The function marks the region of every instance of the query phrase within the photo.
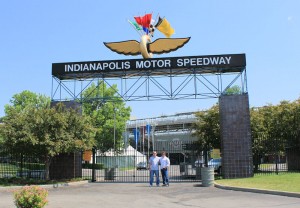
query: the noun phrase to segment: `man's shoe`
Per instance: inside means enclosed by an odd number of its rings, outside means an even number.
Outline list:
[[[165,184],[161,185],[164,186],[168,186]]]

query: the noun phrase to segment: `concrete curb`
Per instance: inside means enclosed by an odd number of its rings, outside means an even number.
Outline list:
[[[278,195],[282,196],[293,197],[300,198],[300,193],[292,192],[277,191],[269,190],[260,189],[246,188],[238,187],[226,186],[215,183],[214,182],[214,186],[221,189],[228,190],[240,191],[256,193],[267,194]]]
[[[38,186],[49,190],[50,189],[55,189],[59,188],[68,187],[74,186],[81,185],[89,183],[90,182],[86,180],[86,181],[71,182],[67,183],[48,184],[44,185],[36,185]],[[0,192],[10,192],[21,188],[25,186],[25,185],[23,186],[8,186],[0,187]]]

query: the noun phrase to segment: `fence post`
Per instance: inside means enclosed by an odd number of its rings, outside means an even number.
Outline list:
[[[23,153],[21,153],[21,157],[20,170],[20,177],[22,177],[22,179],[24,174],[23,171]]]
[[[276,150],[275,157],[275,164],[276,162],[275,166],[276,170],[275,169],[277,176],[279,174],[278,167],[278,161],[279,163],[278,159],[279,153],[278,140],[277,142],[278,136],[276,136],[275,141],[276,148],[275,146]]]
[[[90,181],[95,182],[96,181],[95,174],[95,163],[96,151],[95,147],[93,147],[92,152],[92,158],[93,156],[92,163],[92,180]]]

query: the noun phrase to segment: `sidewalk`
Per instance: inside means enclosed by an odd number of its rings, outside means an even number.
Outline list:
[[[201,187],[200,184],[192,183],[176,183],[170,184],[170,187],[149,187],[147,183],[87,183],[85,184],[70,186],[63,186],[56,188],[49,188],[49,204],[46,208],[83,208],[81,207],[90,208],[99,207],[118,208],[122,207],[141,208],[158,207],[162,208],[197,207],[212,207],[233,208],[248,207],[252,208],[263,207],[300,208],[300,199],[291,197],[280,196],[265,194],[253,193],[236,191],[219,189],[214,187]],[[13,202],[12,191],[2,191],[0,193],[0,208],[7,208],[14,207]]]

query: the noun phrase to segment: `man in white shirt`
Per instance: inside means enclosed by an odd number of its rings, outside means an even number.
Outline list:
[[[160,182],[159,177],[159,163],[160,157],[157,156],[157,152],[153,151],[153,155],[149,158],[149,162],[150,178],[150,186],[152,186],[153,185],[154,175],[156,176],[156,184],[158,187]]]
[[[163,182],[163,186],[169,186],[169,181],[168,170],[170,166],[170,161],[168,157],[166,155],[166,151],[165,153],[163,150],[162,155],[160,158],[161,171]]]

